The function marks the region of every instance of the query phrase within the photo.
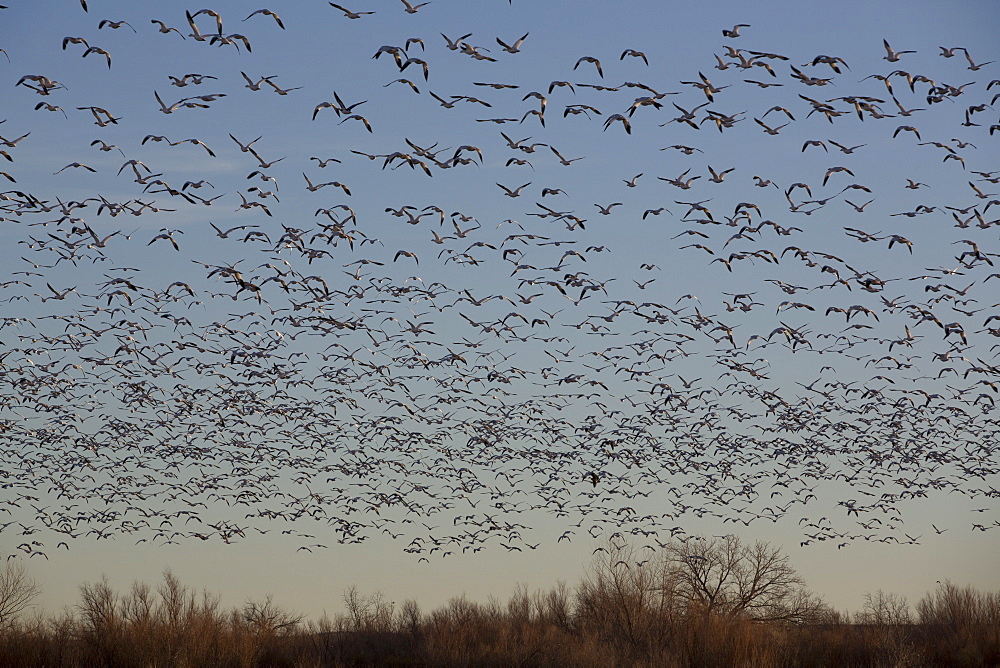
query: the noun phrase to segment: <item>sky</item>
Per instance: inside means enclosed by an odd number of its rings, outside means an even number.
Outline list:
[[[81,581],[156,581],[165,568],[233,604],[265,594],[312,617],[339,612],[347,586],[434,606],[463,593],[475,600],[577,580],[608,536],[653,545],[674,535],[733,535],[780,545],[811,588],[840,610],[861,608],[864,593],[882,589],[917,599],[940,579],[997,590],[997,363],[991,320],[997,309],[997,145],[995,3],[854,2],[803,7],[785,2],[627,3],[429,2],[411,14],[399,0],[344,4],[358,19],[324,2],[274,2],[272,17],[242,3],[214,2],[226,40],[209,11],[193,18],[205,40],[196,40],[182,4],[154,2],[8,0],[0,24],[0,151],[0,266],[1,478],[7,503],[0,548],[27,561],[50,611],[74,602]]]

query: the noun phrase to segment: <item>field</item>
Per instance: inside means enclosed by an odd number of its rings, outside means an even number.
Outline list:
[[[640,565],[625,562],[636,555],[628,546],[608,546],[573,588],[562,581],[543,592],[520,587],[505,600],[471,601],[462,595],[427,613],[412,599],[398,605],[382,592],[365,594],[352,587],[343,593],[342,614],[310,621],[276,603],[269,595],[226,611],[216,595],[185,586],[168,570],[157,587],[137,582],[127,592],[117,592],[106,580],[81,585],[79,602],[57,614],[24,615],[7,621],[0,630],[0,666],[740,666],[995,666],[1000,664],[1000,595],[944,581],[911,607],[905,598],[879,591],[867,596],[862,611],[839,613],[800,586],[779,593],[779,610],[798,610],[795,616],[765,615],[760,608],[734,606],[727,579],[714,570],[702,571],[704,582],[724,600],[709,600],[690,588],[691,577],[663,554]],[[744,561],[727,562],[737,572]],[[707,550],[707,561],[720,551]]]

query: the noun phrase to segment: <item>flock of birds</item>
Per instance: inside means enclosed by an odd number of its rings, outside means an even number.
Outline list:
[[[996,529],[1000,379],[997,157],[999,80],[982,76],[992,66],[960,47],[941,47],[938,72],[908,70],[911,51],[889,46],[874,72],[836,56],[751,51],[749,24],[724,30],[717,51],[676,82],[647,53],[621,44],[603,59],[586,54],[531,66],[548,84],[493,81],[490,67],[504,59],[529,58],[534,32],[472,42],[473,35],[420,35],[365,50],[386,75],[372,87],[400,96],[396,112],[348,94],[349,78],[338,93],[243,70],[211,69],[212,53],[260,54],[261,33],[282,40],[297,28],[270,8],[232,17],[210,8],[144,24],[95,16],[83,1],[79,31],[50,47],[95,63],[107,77],[120,67],[113,43],[168,39],[176,50],[203,49],[206,73],[152,72],[128,90],[149,113],[149,126],[121,125],[114,98],[93,104],[84,82],[61,83],[4,49],[5,108],[31,109],[36,118],[73,125],[79,141],[54,147],[31,125],[0,124],[0,224],[4,237],[0,275],[0,529],[21,555],[40,556],[82,537],[130,536],[135,542],[236,541],[279,529],[306,550],[387,535],[421,558],[499,545],[511,551],[611,534],[634,536],[650,545],[687,532],[691,518],[712,517],[738,528],[784,520],[801,528],[803,543],[860,540],[915,543],[923,537],[903,517],[912,498],[964,496],[975,532]],[[231,114],[248,114],[261,95],[280,95],[287,123],[303,135],[332,125],[353,148],[285,157],[270,138],[219,131]],[[602,158],[560,150],[552,138],[569,125],[594,148],[656,155],[662,174],[611,174],[613,197],[596,203],[575,175]],[[380,131],[379,114],[415,114],[456,138],[495,127],[492,142],[432,141]],[[733,150],[761,135],[801,179],[729,166]],[[959,178],[960,188],[911,180],[910,163],[873,178],[868,163],[902,146],[919,151],[942,184]],[[476,72],[464,94],[443,94],[434,72],[446,59],[467,59]],[[330,3],[328,20],[346,35],[375,14]],[[462,185],[485,180],[495,196],[455,210]],[[389,201],[402,181],[419,184],[424,202]],[[645,81],[613,85],[604,75],[623,68]],[[438,3],[401,2],[398,12],[434,12]],[[880,199],[910,204],[891,213],[878,209]],[[311,218],[285,214],[296,206],[317,207]],[[883,143],[852,141],[862,129]]]

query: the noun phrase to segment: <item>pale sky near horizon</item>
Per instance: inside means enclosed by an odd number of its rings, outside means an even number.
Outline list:
[[[961,9],[933,2],[431,2],[412,15],[399,0],[354,0],[340,4],[356,12],[375,12],[352,20],[324,1],[269,3],[286,28],[264,14],[242,20],[259,6],[224,0],[209,5],[224,18],[224,33],[246,35],[253,48],[203,43],[159,33],[152,19],[190,34],[184,12],[202,8],[173,2],[90,0],[85,13],[77,0],[7,0],[0,11],[0,318],[32,318],[0,328],[0,363],[5,363],[0,417],[12,430],[1,432],[0,479],[19,505],[1,524],[0,553],[15,553],[27,540],[44,541],[46,557],[21,557],[45,591],[39,601],[50,612],[76,601],[78,584],[106,575],[123,592],[134,579],[154,583],[170,567],[186,585],[219,593],[227,606],[272,593],[278,603],[313,617],[342,610],[341,592],[356,584],[362,593],[380,591],[397,604],[411,597],[429,609],[463,593],[475,600],[506,598],[517,583],[544,590],[560,579],[574,586],[601,540],[548,505],[530,510],[537,478],[518,476],[538,455],[514,439],[489,467],[456,457],[451,466],[473,468],[481,482],[505,491],[511,508],[498,510],[504,521],[524,524],[521,552],[504,549],[496,540],[473,554],[404,553],[408,540],[436,531],[404,526],[399,540],[372,529],[363,544],[337,544],[337,534],[322,524],[254,521],[267,535],[248,534],[232,543],[181,537],[178,545],[152,539],[152,530],[103,540],[80,536],[56,548],[63,537],[37,526],[70,503],[53,495],[49,477],[36,491],[45,498],[41,512],[24,498],[34,473],[18,466],[25,430],[44,423],[45,411],[17,404],[17,378],[37,378],[36,364],[79,361],[70,350],[30,340],[35,331],[65,335],[63,324],[43,319],[78,312],[87,299],[101,307],[122,307],[117,318],[137,317],[138,308],[107,295],[113,264],[140,269],[131,279],[161,290],[173,280],[190,282],[208,305],[174,306],[173,315],[188,315],[198,326],[248,311],[262,313],[245,337],[258,341],[283,328],[285,352],[302,349],[301,367],[318,374],[320,353],[332,338],[290,337],[294,318],[305,317],[274,281],[266,287],[263,305],[249,291],[234,297],[227,283],[205,276],[209,266],[237,264],[248,277],[255,265],[297,261],[298,272],[323,276],[332,288],[348,289],[358,271],[403,285],[438,281],[455,293],[433,300],[345,305],[345,312],[397,334],[428,323],[420,354],[441,359],[461,342],[483,338],[484,345],[467,349],[510,374],[509,382],[470,384],[454,409],[433,407],[419,396],[433,389],[433,371],[406,390],[418,411],[383,403],[382,412],[421,424],[414,431],[431,434],[436,423],[464,438],[482,435],[485,421],[464,432],[457,425],[462,412],[501,415],[498,390],[510,390],[510,404],[536,393],[582,392],[584,377],[606,384],[587,388],[608,405],[628,411],[630,401],[669,381],[671,391],[721,387],[747,370],[722,365],[723,341],[692,343],[693,354],[662,352],[662,366],[632,371],[655,348],[641,346],[619,367],[610,351],[658,325],[618,311],[645,301],[732,327],[734,350],[767,376],[760,387],[789,399],[815,399],[814,423],[848,423],[840,440],[823,432],[830,452],[775,448],[747,460],[761,421],[780,419],[767,393],[734,399],[740,410],[758,411],[745,425],[733,412],[723,422],[733,441],[731,462],[716,441],[690,442],[716,466],[711,472],[690,470],[675,480],[726,491],[727,465],[734,464],[735,488],[707,503],[708,491],[673,496],[620,461],[601,470],[601,483],[620,482],[604,499],[583,474],[564,483],[572,501],[612,517],[618,507],[658,516],[662,539],[678,524],[687,533],[767,540],[783,549],[814,591],[839,610],[860,610],[864,593],[880,589],[909,597],[913,604],[941,580],[1000,590],[996,448],[989,439],[1000,432],[992,393],[979,379],[1000,382],[986,372],[962,378],[962,368],[996,366],[995,335],[984,324],[1000,302],[1000,280],[986,278],[997,270],[978,258],[964,272],[945,274],[972,239],[984,253],[999,253],[998,225],[955,227],[974,207],[984,223],[996,218],[1000,206],[985,206],[1000,186],[972,172],[998,175],[998,107],[990,104],[1000,86],[985,87],[1000,77],[1000,63],[972,70],[962,50],[941,58],[942,48],[964,47],[975,63],[1000,60],[994,29],[1000,23],[1000,8],[987,0],[968,2]],[[877,375],[887,398],[909,401],[915,411],[938,392],[943,397],[932,407],[964,405],[946,428],[982,430],[978,451],[968,433],[950,440],[930,420],[893,425],[903,436],[877,463],[866,447],[865,433],[883,434],[879,420],[865,424],[803,389],[817,378],[868,389]],[[275,243],[288,228],[309,228],[325,221],[316,208],[350,204],[358,220],[349,226],[383,245],[341,242],[333,255],[308,258],[254,243],[222,243],[208,222],[223,230],[253,224]],[[96,214],[99,199],[70,215],[86,220],[98,238],[121,230],[106,246],[114,262],[64,261],[51,268],[33,268],[71,245],[48,233],[68,229],[66,222],[29,226],[61,216],[57,202],[102,197],[111,202],[151,201],[170,212]],[[778,254],[795,245],[843,258],[836,266],[844,277],[893,277],[879,290],[818,288],[836,277],[798,263],[790,251],[779,262],[729,255],[765,246]],[[803,97],[877,96],[876,111],[886,116],[900,111],[881,80],[864,78],[898,69],[925,75],[936,84],[917,82],[914,93],[900,75],[890,81],[903,108],[927,109],[892,118],[858,117],[851,102],[832,102],[843,115],[828,119]],[[766,514],[775,474],[813,475],[828,463],[839,480],[812,480],[817,498],[771,522]],[[142,192],[124,159],[140,159],[174,187],[204,178],[213,185],[184,191],[202,197],[222,196],[210,209],[178,195]],[[381,167],[395,150],[417,156],[413,145],[445,149],[438,161],[465,144],[474,163],[447,168]],[[482,227],[463,238],[435,214],[409,225],[386,208],[436,206],[473,215]],[[927,492],[927,497],[893,501],[902,510],[902,528],[889,530],[894,512],[853,516],[841,502],[866,503],[889,490]],[[519,333],[563,337],[515,344],[462,321],[499,321],[511,311],[527,314]],[[378,480],[424,485],[434,472],[430,456],[399,455],[411,470],[384,467],[371,475]],[[597,409],[583,399],[559,399],[544,416],[576,425],[589,421]],[[374,366],[350,386],[344,375],[330,375],[360,407],[377,405],[367,391],[381,380]],[[952,295],[952,301],[935,303],[940,327],[888,304]],[[381,46],[422,38],[407,53],[428,63],[427,79],[419,61],[400,71],[390,53],[372,57]],[[787,59],[754,57],[774,68],[773,78],[761,66],[716,68],[717,58],[737,63],[723,45]],[[436,515],[422,519],[442,531],[459,531],[440,498],[409,490]],[[698,83],[700,73],[722,89],[697,112],[695,129],[673,119],[707,100]],[[160,113],[156,93],[168,106],[188,96],[225,93],[205,106]],[[63,85],[46,96],[15,84],[25,75],[45,75]],[[268,432],[281,442],[307,443],[310,420],[300,415],[288,433]],[[304,494],[295,461],[277,470],[288,494]],[[535,202],[585,219],[585,228],[534,216],[543,210]],[[652,93],[621,82],[639,82],[660,93],[663,109],[641,106],[627,114],[633,100]],[[547,279],[577,271],[583,283],[519,283],[557,265]],[[970,84],[962,94],[929,104],[928,86]],[[810,339],[811,357],[779,344],[791,328]],[[56,207],[49,214],[14,210],[25,192]],[[836,349],[848,335],[883,337],[852,358],[849,346]],[[287,95],[248,90],[241,72],[256,80],[269,76]],[[174,361],[185,383],[212,384],[193,363]],[[720,224],[690,222],[701,215],[678,202],[708,202]],[[534,239],[500,245],[509,234],[542,234],[547,240],[574,240],[542,249]],[[98,128],[83,106],[105,107],[120,123]],[[365,121],[316,106],[336,94]],[[496,62],[447,49],[442,34],[467,43]],[[869,486],[861,468],[852,486],[844,470],[870,461],[880,487]],[[706,504],[719,516],[680,511],[675,521],[663,518],[677,504]],[[265,159],[280,161],[262,169],[226,135],[253,145]],[[545,144],[532,154],[510,148],[500,134]],[[767,479],[754,501],[744,501],[737,491],[747,480]],[[209,74],[200,85],[172,86],[168,75]],[[878,321],[862,312],[824,314],[827,308],[860,305],[877,311]],[[465,506],[459,496],[454,514],[489,515],[489,504]],[[805,65],[823,53],[846,61],[839,74],[825,64]],[[503,292],[512,303],[449,305]],[[528,111],[539,109],[539,98],[522,99],[531,90],[546,96],[545,127]],[[275,216],[240,208],[240,196],[270,206]],[[780,227],[738,234],[744,222],[770,220]],[[733,127],[719,131],[707,110],[734,116]],[[792,66],[805,75],[833,80],[823,87],[794,80]],[[86,381],[99,391],[113,386],[102,369]],[[970,342],[964,348],[944,324],[960,323]],[[218,505],[219,517],[242,519],[243,507]],[[934,489],[935,474],[971,493]],[[168,438],[142,456],[170,458]],[[887,63],[883,38],[897,50],[915,50]],[[908,413],[886,401],[885,424]],[[527,33],[519,53],[508,53],[496,41],[511,43]],[[101,20],[126,20],[132,27],[97,29]],[[369,343],[361,334],[343,334],[352,349]],[[254,168],[275,175],[278,181],[249,180]],[[352,479],[344,498],[358,494],[365,475]],[[121,511],[139,500],[122,497],[107,503]],[[917,538],[916,545],[877,541],[888,536]],[[502,474],[520,480],[524,490],[502,487]],[[62,38],[83,36],[104,55]],[[600,110],[566,115],[567,105],[588,105]],[[863,229],[877,241],[858,240],[843,228]],[[258,508],[282,507],[285,498],[260,499]],[[871,540],[836,538],[839,532],[870,533]],[[887,344],[913,329],[912,346]],[[310,481],[310,495],[330,480],[325,473]],[[736,24],[749,24],[737,39],[722,35]],[[737,202],[760,203],[742,220]],[[665,182],[698,176],[689,190]],[[91,433],[91,418],[77,415],[79,431]],[[90,143],[100,139],[123,150],[100,151]],[[624,114],[631,133],[619,121],[603,127],[611,114]],[[526,326],[544,313],[555,327]],[[521,247],[524,259],[512,262],[502,252]],[[578,294],[587,281],[604,281],[591,294]],[[302,173],[314,183],[342,183],[308,191]],[[196,19],[203,33],[211,34],[211,16]],[[106,338],[96,347],[110,357],[115,347]],[[477,87],[476,82],[507,83],[520,88]],[[708,169],[734,171],[712,183]],[[599,57],[604,76],[581,56]],[[622,430],[636,422],[603,417]],[[288,526],[316,538],[282,535]],[[964,452],[934,474],[948,453]],[[293,319],[274,325],[281,306]],[[942,378],[942,367],[954,363],[960,371]],[[365,306],[387,310],[366,316],[356,309]],[[322,169],[312,157],[339,159]],[[628,499],[630,485],[650,496]],[[169,239],[154,237],[173,229],[178,252]],[[573,164],[559,165],[549,145]],[[200,138],[216,156],[184,138]],[[598,461],[597,452],[577,460],[582,465]],[[563,189],[565,194],[542,195],[542,187]],[[199,442],[171,432],[182,446]],[[807,521],[821,525],[810,542]],[[167,343],[176,325],[160,326]],[[104,248],[86,247],[83,254],[104,255]],[[815,313],[785,302],[810,302]],[[620,57],[626,48],[649,58]],[[764,89],[746,79],[783,85]],[[528,184],[519,198],[503,194]],[[747,525],[742,521],[755,513],[766,515]],[[169,137],[169,142],[142,139],[146,135]],[[382,156],[376,162],[350,151]],[[690,156],[671,146],[696,148]],[[968,106],[987,104],[969,117]],[[796,120],[771,106],[785,106]]]

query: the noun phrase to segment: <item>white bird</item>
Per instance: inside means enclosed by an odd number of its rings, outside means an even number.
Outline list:
[[[385,53],[391,54],[396,62],[397,68],[402,68],[402,61],[401,54],[405,54],[405,49],[394,45],[382,45],[371,58],[375,59],[379,59],[382,54]]]
[[[667,182],[675,186],[685,190],[691,188],[693,181],[701,178],[701,176],[697,176],[691,177],[685,180],[685,176],[691,171],[690,168],[674,179],[671,179],[663,177],[656,177],[659,179]]]
[[[735,168],[730,168],[725,170],[721,172],[716,172],[709,164],[708,169],[712,176],[709,180],[715,183],[722,183],[726,175],[731,172],[735,170]]]
[[[85,164],[77,162],[73,162],[65,166],[53,174],[58,174],[66,169],[71,168],[83,168],[95,174],[97,170]]]
[[[327,3],[333,7],[343,12],[347,18],[352,19],[358,19],[365,15],[371,15],[375,13],[374,11],[357,12],[352,11],[345,8],[332,2]]]
[[[767,134],[772,135],[777,135],[782,128],[786,127],[788,123],[772,128],[759,119],[754,118],[755,122],[762,127]]]
[[[320,168],[324,168],[331,162],[335,162],[339,164],[341,163],[341,160],[334,158],[321,159],[314,156],[309,159],[312,160],[316,160]]]
[[[859,213],[863,213],[865,208],[876,200],[873,199],[861,205],[858,205],[850,201],[845,199],[845,202],[854,208],[855,211]]]
[[[214,223],[210,222],[210,226],[216,231],[216,235],[220,238],[224,239],[228,238],[228,235],[235,231],[239,231],[246,230],[252,227],[259,227],[254,225],[242,225],[234,227],[224,231],[217,227]]]
[[[848,147],[838,143],[832,140],[828,140],[830,144],[834,145],[836,147],[846,154],[852,154],[856,150],[866,145],[867,144],[857,145],[852,147]]]
[[[887,41],[888,40],[883,40],[884,47],[887,53],[888,54],[882,58],[890,62],[896,62],[900,60],[899,56],[903,54],[910,53],[917,53],[911,50],[901,51],[894,51]]]
[[[400,68],[401,72],[406,69],[409,65],[414,64],[420,65],[422,69],[425,80],[427,82],[429,75],[429,67],[427,62],[419,58],[410,57],[404,62]]]
[[[286,29],[282,22],[278,14],[271,10],[267,9],[260,9],[253,12],[242,21],[247,21],[252,17],[259,14],[269,16],[273,18],[277,24],[281,29]]]
[[[98,140],[91,142],[90,146],[94,146],[99,144],[99,150],[104,152],[108,152],[115,149],[119,151],[124,158],[124,152],[116,145],[112,145],[108,144],[102,140]]]
[[[372,127],[368,120],[364,117],[355,113],[344,118],[340,123],[341,124],[350,120],[358,120],[362,122],[370,133],[373,133]]]
[[[135,32],[137,32],[132,25],[125,21],[113,21],[105,19],[98,24],[98,29],[102,29],[105,25],[113,29],[118,29],[125,25],[126,25]]]
[[[62,49],[65,50],[68,44],[82,44],[89,49],[89,44],[85,38],[79,37],[72,37],[68,36],[63,38],[62,43]]]
[[[996,61],[990,61],[979,63],[975,63],[972,58],[967,49],[963,49],[966,58],[969,64],[968,69],[972,71],[977,71],[986,65],[991,64]]]
[[[173,237],[173,235],[178,233],[183,234],[183,230],[170,230],[163,228],[160,234],[151,239],[148,243],[147,246],[152,244],[157,241],[163,239],[169,240],[175,249],[175,250],[179,251],[179,247],[176,241]]]
[[[642,219],[644,220],[650,215],[659,216],[665,212],[671,215],[674,215],[665,207],[660,207],[656,209],[649,209],[643,212]]]
[[[168,34],[171,32],[175,32],[184,39],[186,39],[182,33],[176,28],[165,26],[167,25],[163,22],[155,19],[150,22],[159,26],[158,31],[164,34]]]
[[[613,114],[606,119],[604,126],[605,132],[613,122],[621,122],[627,134],[631,134],[631,126],[628,118],[621,114]]]
[[[413,258],[419,266],[419,260],[417,256],[414,252],[405,250],[399,250],[394,257],[393,262],[397,261],[399,257],[403,256]]]
[[[260,136],[254,140],[244,145],[238,140],[230,133],[229,135],[232,140],[239,146],[242,152],[252,152],[252,145],[258,141],[263,137]]]
[[[409,86],[414,92],[418,94],[420,93],[419,89],[411,80],[403,78],[398,78],[384,85],[383,87],[387,87],[395,83],[403,83]]]
[[[38,102],[34,108],[36,111],[43,108],[49,111],[58,111],[63,113],[65,118],[68,120],[68,116],[65,111],[62,107],[45,102]]]
[[[263,79],[263,82],[272,87],[276,94],[284,96],[292,91],[297,90],[302,88],[302,86],[287,88],[289,89],[284,89],[278,86],[272,81],[270,77]]]
[[[341,183],[336,181],[318,184],[314,185],[305,173],[302,173],[307,183],[307,190],[314,192],[325,186],[332,186],[341,188],[347,195],[351,196],[351,193],[347,186]]]
[[[460,37],[454,40],[452,40],[442,33],[440,33],[446,42],[446,47],[450,50],[459,50],[461,47],[463,42],[466,38],[471,37],[472,33],[467,34]]]
[[[217,34],[221,35],[223,31],[221,14],[214,10],[210,9],[202,9],[192,14],[188,13],[189,24],[190,22],[194,28],[193,19],[202,14],[206,14],[214,18],[216,23]]]
[[[703,73],[699,72],[699,78],[702,80],[697,82],[688,81],[679,82],[686,85],[692,85],[702,90],[710,102],[714,102],[713,94],[717,93],[730,86],[727,86],[716,87],[705,77]],[[678,107],[683,112],[684,110]]]
[[[194,138],[190,138],[188,139],[180,140],[176,142],[171,142],[169,146],[176,146],[183,143],[188,143],[192,144],[199,145],[204,148],[211,157],[216,157],[215,153],[203,142],[201,140]]]
[[[603,78],[603,72],[602,67],[600,61],[596,58],[589,56],[582,56],[576,63],[573,68],[573,71],[577,69],[581,63],[588,62],[594,64],[600,77]]]
[[[570,159],[566,159],[556,148],[549,146],[550,150],[556,155],[560,162],[564,166],[570,166],[573,162],[584,159],[581,157]]]
[[[72,292],[76,292],[76,287],[71,288],[61,291],[59,291],[54,288],[48,283],[45,284],[53,294],[53,296],[47,298],[40,295],[35,295],[41,297],[43,302],[52,299],[61,300],[65,299],[68,294]]]
[[[502,46],[504,51],[513,54],[518,53],[523,42],[530,33],[526,33],[512,44],[508,44],[498,38],[496,38],[497,43]]]
[[[431,3],[429,2],[425,2],[414,5],[406,0],[400,0],[404,3],[406,13],[415,14],[422,7]]]
[[[520,186],[515,189],[511,189],[499,183],[495,184],[500,187],[504,191],[506,196],[514,198],[520,196],[522,190],[531,184],[530,182]]]
[[[611,215],[613,207],[624,204],[620,202],[615,202],[605,206],[595,203],[594,205],[598,208],[601,215]]]
[[[172,105],[168,107],[162,100],[158,94],[158,92],[154,90],[154,95],[157,101],[160,105],[160,110],[162,113],[169,114],[182,106],[184,102],[184,100],[177,102]]]
[[[92,53],[97,53],[102,55],[106,57],[107,64],[109,69],[111,68],[111,55],[105,50],[101,48],[95,47],[88,47],[88,49],[83,53],[83,57],[85,57]]]
[[[440,103],[442,107],[449,109],[454,108],[458,102],[458,100],[453,101],[449,101],[442,98],[436,94],[432,91],[428,91],[431,97],[432,97]]]
[[[644,52],[631,49],[625,49],[620,56],[620,60],[624,60],[626,56],[632,57],[641,58],[646,65],[649,66],[648,58]]]

